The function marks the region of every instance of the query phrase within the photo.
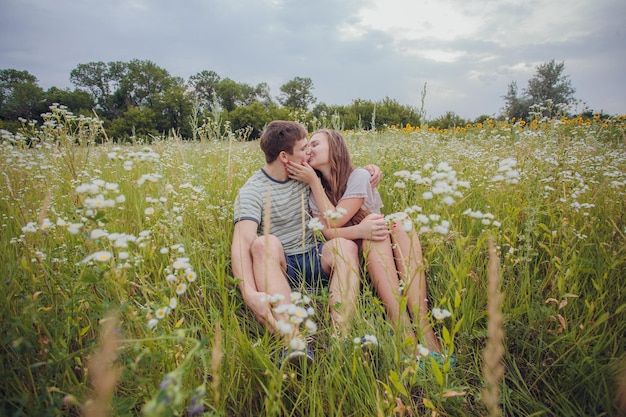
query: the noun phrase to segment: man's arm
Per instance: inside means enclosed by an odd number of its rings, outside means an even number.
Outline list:
[[[370,185],[376,189],[379,183],[382,178],[382,173],[381,169],[377,165],[371,164],[370,164],[363,167],[365,169],[370,173],[371,177],[370,181]]]
[[[245,303],[250,308],[257,319],[263,323],[267,323],[273,332],[276,328],[276,321],[272,313],[268,297],[262,297],[266,294],[258,289],[254,277],[251,247],[254,241],[257,237],[257,223],[251,220],[240,220],[235,224],[231,249],[231,259],[232,271],[235,278],[239,279],[238,285]]]

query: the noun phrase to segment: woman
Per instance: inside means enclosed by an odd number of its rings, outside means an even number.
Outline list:
[[[367,170],[353,167],[345,141],[338,132],[327,129],[315,131],[309,142],[309,162],[305,161],[300,165],[291,163],[287,167],[290,177],[309,184],[312,191],[310,204],[313,215],[320,219],[324,227],[323,232],[326,238],[341,237],[359,241],[363,250],[368,271],[374,286],[382,300],[395,331],[403,329],[407,337],[416,338],[409,320],[417,321],[426,347],[438,360],[441,353],[441,346],[430,325],[428,318],[426,283],[420,243],[417,234],[413,230],[408,234],[398,222],[388,227],[381,212],[382,202],[377,190],[370,185],[370,175]],[[401,282],[408,301],[408,311],[401,311]],[[343,216],[323,216],[328,213],[344,212]]]

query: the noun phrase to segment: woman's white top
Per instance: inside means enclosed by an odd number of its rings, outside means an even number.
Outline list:
[[[366,170],[362,168],[356,168],[351,173],[347,182],[346,190],[340,201],[349,198],[365,198],[361,208],[372,213],[380,214],[383,204],[378,190],[370,185],[370,173]],[[319,215],[321,214],[315,201],[312,193],[311,193],[309,202],[311,211],[313,215]]]

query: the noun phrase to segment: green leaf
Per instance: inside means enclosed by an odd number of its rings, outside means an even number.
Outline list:
[[[461,297],[459,292],[457,291],[455,291],[454,305],[455,311],[456,309],[457,311],[461,304]]]
[[[464,316],[462,316],[456,323],[454,326],[453,330],[453,334],[454,334],[458,333],[462,324],[464,320]]]
[[[79,333],[80,337],[84,336],[90,329],[91,327],[92,326],[88,325],[82,329],[81,330]]]
[[[400,383],[397,372],[396,372],[392,370],[390,373],[389,378],[392,384],[397,391],[404,395],[408,397],[408,392],[407,392],[405,387]]]
[[[440,387],[444,387],[444,379],[443,374],[436,360],[433,356],[427,356],[430,360],[431,367],[434,375],[435,375],[436,380]]]
[[[444,326],[442,329],[442,334],[444,341],[447,345],[450,345],[451,343],[451,337],[447,327]]]
[[[423,398],[423,402],[424,406],[430,409],[434,410],[435,408],[434,404],[428,399],[427,398]]]

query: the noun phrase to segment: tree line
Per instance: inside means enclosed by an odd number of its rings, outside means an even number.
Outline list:
[[[249,139],[257,138],[266,123],[275,119],[297,118],[303,121],[333,119],[340,125],[332,127],[347,129],[377,129],[387,126],[419,126],[426,123],[423,105],[426,92],[426,84],[422,93],[422,109],[404,105],[388,97],[378,101],[356,99],[349,105],[330,105],[318,102],[313,94],[314,86],[310,77],[296,77],[281,85],[278,97],[272,97],[269,85],[263,82],[255,85],[239,82],[206,69],[186,79],[174,76],[151,61],[134,59],[129,62],[91,62],[77,65],[69,74],[74,90],[52,87],[45,91],[38,85],[38,79],[27,71],[12,69],[0,69],[0,128],[14,131],[26,120],[41,120],[41,114],[48,112],[53,103],[62,104],[75,114],[101,118],[109,137],[121,140],[132,136],[161,135],[173,132],[184,138],[195,138],[199,127],[209,120],[227,123],[233,131],[245,129]],[[540,65],[521,96],[514,81],[509,86],[501,116],[527,119],[535,106],[546,101],[567,105],[573,101],[574,90],[564,71],[564,64],[553,61]],[[429,121],[428,125],[443,128],[465,125],[470,122],[449,111],[444,115]],[[481,116],[474,121],[482,121],[489,116]]]

